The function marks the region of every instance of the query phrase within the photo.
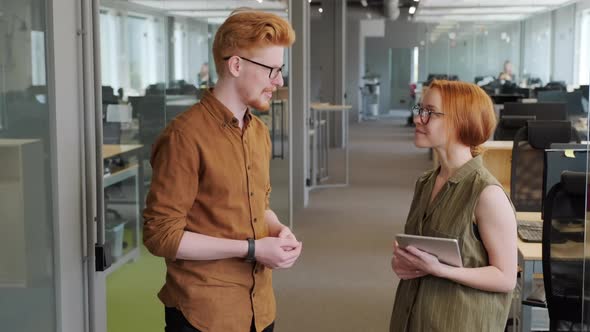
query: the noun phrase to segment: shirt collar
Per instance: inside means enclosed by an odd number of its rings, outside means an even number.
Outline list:
[[[459,183],[474,171],[483,167],[483,159],[482,155],[478,155],[466,163],[457,170],[454,175],[450,177],[448,181],[454,183]]]
[[[213,93],[213,88],[208,88],[205,92],[200,102],[206,107],[217,121],[222,125],[228,125],[238,127],[238,119],[234,115],[222,102],[217,99]],[[244,128],[246,128],[252,119],[252,115],[250,109],[247,109],[244,115]]]

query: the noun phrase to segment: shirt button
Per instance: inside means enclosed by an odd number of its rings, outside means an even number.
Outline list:
[[[250,192],[250,196],[253,196],[255,194],[252,192]]]
[[[250,170],[251,168],[250,164],[249,166],[248,164],[247,169]]]
[[[257,218],[254,218],[253,221],[255,224],[257,222]]]

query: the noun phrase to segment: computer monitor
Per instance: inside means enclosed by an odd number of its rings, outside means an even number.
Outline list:
[[[498,104],[499,105],[509,103],[517,103],[521,98],[522,100],[523,96],[518,94],[493,94],[490,96],[494,104]]]
[[[503,108],[500,112],[500,119],[504,116],[511,115],[535,116],[536,120],[567,120],[567,112],[566,103],[505,103]]]
[[[548,90],[544,91],[538,91],[537,96],[537,100],[540,102],[563,102],[563,103],[567,102],[567,91],[557,90]]]
[[[516,90],[516,94],[520,95],[524,98],[530,98],[531,96],[531,90],[527,88],[517,88]]]
[[[539,102],[561,102],[566,103],[567,112],[568,116],[574,116],[578,115],[585,114],[584,108],[582,102],[583,95],[582,91],[578,90],[571,92],[552,90],[550,91],[539,91],[537,98]]]
[[[542,201],[542,205],[544,205],[544,201],[550,189],[556,184],[560,182],[561,174],[565,171],[586,172],[586,168],[588,153],[588,145],[584,144],[566,143],[555,143],[550,146],[550,149],[545,149],[544,159],[543,192]]]
[[[588,111],[584,109],[583,102],[583,94],[581,90],[577,90],[572,92],[567,93],[566,100],[567,106],[568,116],[572,116],[585,115]]]

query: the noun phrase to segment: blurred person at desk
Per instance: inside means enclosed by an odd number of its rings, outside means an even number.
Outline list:
[[[509,60],[504,61],[503,70],[500,74],[499,73],[498,80],[505,81],[514,81],[515,79],[513,75],[513,71],[512,64]]]
[[[232,13],[217,31],[213,45],[214,58],[220,77],[215,89],[207,90],[200,102],[173,120],[156,141],[152,153],[153,178],[144,213],[144,244],[152,254],[166,258],[167,267],[166,282],[158,295],[165,306],[166,332],[210,331],[215,332],[273,331],[276,307],[272,284],[272,269],[289,268],[297,261],[303,246],[269,207],[271,187],[269,173],[271,145],[268,128],[250,112],[250,108],[268,109],[272,93],[283,84],[282,72],[284,49],[292,45],[295,38],[294,31],[287,21],[273,14],[250,10],[237,10]]]
[[[517,257],[517,242],[515,213],[509,199],[500,184],[484,166],[479,148],[491,135],[496,123],[492,103],[483,90],[474,84],[446,81],[433,81],[421,101],[413,110],[416,127],[414,141],[417,147],[434,149],[441,166],[422,175],[417,181],[413,199],[405,227],[406,234],[457,239],[464,267],[454,267],[440,263],[435,256],[410,246],[403,249],[395,243],[392,264],[393,270],[401,280],[397,291],[390,324],[390,331],[503,331],[507,320],[513,291],[516,281]]]
[[[210,76],[209,66],[209,62],[205,62],[201,65],[197,80],[198,82],[198,88],[203,89],[213,86],[213,83]]]

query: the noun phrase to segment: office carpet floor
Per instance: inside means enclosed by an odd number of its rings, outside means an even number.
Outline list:
[[[310,206],[294,216],[295,233],[304,243],[303,255],[292,269],[275,271],[274,284],[278,303],[277,332],[306,331],[362,332],[387,331],[395,290],[398,280],[392,272],[389,263],[394,235],[402,230],[409,207],[416,178],[432,165],[425,150],[418,150],[412,145],[413,129],[403,127],[403,121],[386,120],[352,125],[350,131],[350,186],[346,188],[317,190],[310,193]],[[108,332],[163,332],[163,310],[156,295],[164,280],[164,261],[151,255],[144,250],[139,260],[112,273],[107,280]]]

